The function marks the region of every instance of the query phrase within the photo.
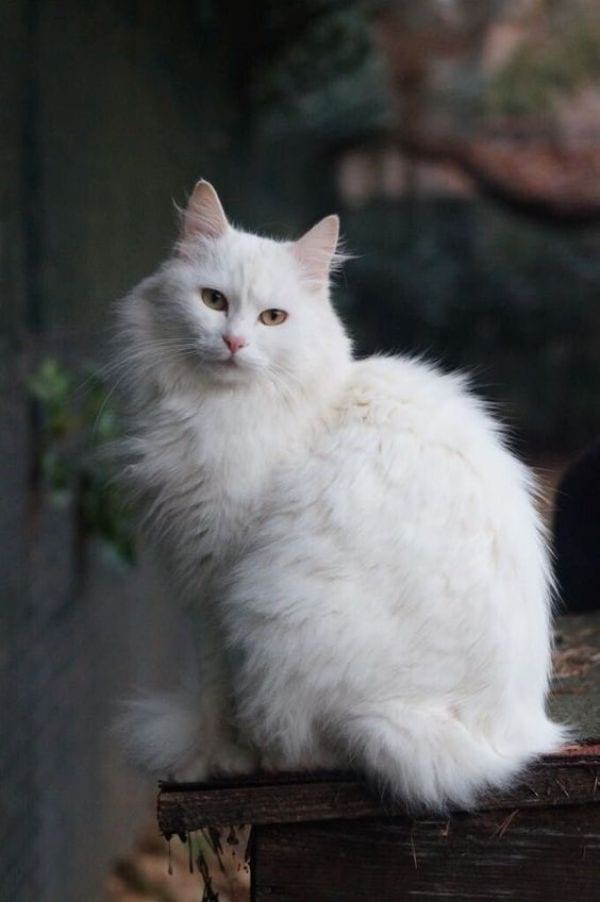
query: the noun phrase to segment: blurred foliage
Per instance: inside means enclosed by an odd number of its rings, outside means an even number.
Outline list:
[[[333,77],[354,71],[370,50],[370,28],[375,13],[386,4],[381,0],[305,0],[291,4],[270,0],[259,0],[236,12],[236,30],[231,29],[231,10],[214,0],[196,0],[196,17],[200,35],[230,45],[234,44],[239,52],[236,58],[227,60],[229,73],[234,77],[242,70],[248,91],[246,95],[255,105],[264,107],[282,101],[287,101],[305,92],[320,89]]]
[[[371,51],[371,28],[375,13],[384,6],[381,0],[356,0],[350,3],[337,0],[309,0],[291,5],[271,0],[263,0],[254,7],[263,18],[265,56],[261,60],[255,86],[257,100],[264,105],[282,102],[289,104],[304,94],[320,91],[334,78],[338,79],[356,73]]]
[[[43,488],[50,493],[55,503],[60,504],[67,494],[76,493],[80,516],[80,525],[84,532],[98,537],[124,562],[134,561],[134,534],[131,516],[115,483],[105,449],[118,435],[116,411],[98,369],[90,364],[82,373],[71,371],[54,358],[45,358],[28,380],[29,395],[38,402],[41,421],[41,437],[38,447],[38,468]]]
[[[489,114],[524,115],[538,115],[550,112],[555,102],[562,97],[569,96],[600,78],[600,16],[582,13],[565,21],[560,18],[549,27],[545,40],[526,39],[518,48],[489,84],[486,101]]]
[[[304,0],[289,5],[273,0],[259,0],[236,10],[235,28],[231,29],[231,13],[227,7],[212,0],[197,0],[196,13],[199,40],[219,46],[220,77],[230,106],[228,131],[236,131],[238,141],[250,141],[250,134],[276,127],[295,130],[300,122],[313,131],[339,107],[343,110],[348,105],[360,115],[371,117],[374,96],[381,93],[383,78],[379,57],[374,51],[374,26],[377,13],[387,5],[383,0]]]

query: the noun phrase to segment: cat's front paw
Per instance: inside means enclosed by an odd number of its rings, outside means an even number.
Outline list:
[[[219,755],[215,756],[214,765],[215,772],[221,775],[230,776],[241,775],[255,772],[259,766],[259,759],[257,754],[250,749],[240,746],[234,745],[230,745],[220,751]]]
[[[178,771],[176,777],[179,782],[203,782],[219,776],[232,777],[252,773],[258,769],[259,764],[257,755],[251,750],[234,744],[226,744],[212,751],[210,757],[199,755]]]

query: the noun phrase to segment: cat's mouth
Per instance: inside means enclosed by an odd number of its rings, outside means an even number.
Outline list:
[[[215,364],[220,370],[231,371],[244,369],[244,361],[233,354],[228,357],[223,359],[219,359],[215,361]]]
[[[229,373],[233,375],[235,373],[245,374],[249,371],[257,369],[256,363],[251,356],[247,356],[236,353],[224,358],[220,358],[214,359],[212,364],[217,373]]]

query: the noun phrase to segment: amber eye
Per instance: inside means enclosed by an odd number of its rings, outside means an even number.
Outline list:
[[[285,311],[277,309],[269,309],[264,311],[260,314],[259,319],[263,324],[271,326],[282,324],[287,319],[288,315]]]
[[[203,288],[201,291],[201,296],[204,303],[211,309],[218,311],[226,311],[228,308],[228,303],[226,298],[220,291],[209,288]]]

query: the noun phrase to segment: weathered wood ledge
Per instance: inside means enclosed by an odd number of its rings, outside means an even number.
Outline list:
[[[352,773],[325,772],[312,774],[283,774],[205,784],[161,783],[158,804],[158,820],[161,831],[167,838],[173,835],[183,836],[202,827],[242,824],[283,824],[327,820],[406,816],[406,810],[378,798],[362,778]],[[478,811],[570,805],[600,801],[600,738],[594,742],[571,748],[567,754],[548,756],[531,768],[525,779],[511,792],[492,796],[483,800],[478,807]]]

